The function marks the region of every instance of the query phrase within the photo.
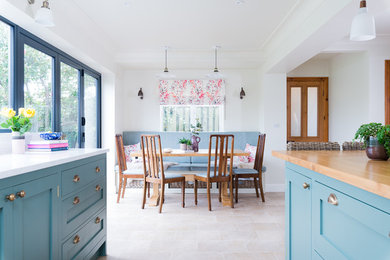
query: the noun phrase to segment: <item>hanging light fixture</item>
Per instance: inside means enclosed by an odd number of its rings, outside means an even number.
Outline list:
[[[35,22],[42,25],[46,27],[51,27],[55,26],[53,19],[52,12],[49,6],[49,4],[48,0],[44,0],[42,5],[40,9],[39,8],[35,16]]]
[[[224,75],[219,72],[217,64],[217,52],[219,48],[221,48],[220,46],[216,46],[214,47],[215,51],[215,67],[213,71],[214,72],[206,75],[209,78],[216,79],[220,79],[224,77]]]
[[[361,0],[360,3],[360,7],[358,13],[354,18],[352,22],[350,34],[350,40],[355,41],[366,41],[371,40],[376,38],[375,21],[374,17],[368,13],[367,7],[366,0]]]
[[[158,74],[157,73],[157,77],[163,79],[171,79],[176,77],[176,76],[169,72],[167,65],[167,59],[168,55],[167,54],[169,47],[167,46],[163,47],[165,48],[165,67],[163,72]]]

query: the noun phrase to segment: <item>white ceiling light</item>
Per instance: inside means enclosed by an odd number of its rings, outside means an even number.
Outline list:
[[[49,4],[48,0],[44,0],[41,8],[39,9],[38,10],[35,16],[35,22],[42,25],[46,27],[51,27],[55,26],[53,19],[52,12],[49,7]],[[30,0],[29,0],[29,4],[30,2]]]
[[[206,75],[206,77],[214,79],[219,79],[224,78],[224,75],[219,72],[217,65],[217,52],[219,48],[221,48],[220,46],[216,46],[214,47],[215,51],[215,67],[212,73]]]
[[[165,48],[165,67],[163,72],[156,75],[158,78],[165,79],[170,79],[175,78],[177,77],[173,74],[169,72],[167,65],[167,54],[169,47],[167,46],[163,47]]]
[[[361,0],[360,3],[360,7],[358,13],[354,18],[352,22],[350,34],[350,40],[355,41],[367,41],[376,38],[375,21],[374,17],[372,15],[368,14],[366,2],[365,0]]]

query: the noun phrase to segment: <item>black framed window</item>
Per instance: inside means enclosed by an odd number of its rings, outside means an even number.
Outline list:
[[[63,132],[71,148],[84,147],[101,147],[101,74],[74,58],[11,22],[0,16],[0,76],[0,107],[9,106],[16,110],[20,107],[28,107],[36,109],[36,115],[33,120],[32,132],[57,131]],[[0,128],[0,132],[9,131]],[[8,75],[7,79],[2,75]]]

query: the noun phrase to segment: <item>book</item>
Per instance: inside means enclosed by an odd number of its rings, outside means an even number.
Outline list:
[[[68,143],[68,140],[31,140],[29,144],[57,144]]]
[[[68,143],[56,143],[52,144],[27,144],[28,148],[53,148],[68,147]]]
[[[60,147],[58,148],[28,148],[28,151],[35,152],[49,152],[60,151],[64,151],[68,150],[68,147]]]

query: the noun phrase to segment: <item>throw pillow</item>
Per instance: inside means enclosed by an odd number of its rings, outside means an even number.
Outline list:
[[[130,155],[133,152],[139,151],[141,150],[140,145],[140,143],[136,143],[138,144],[124,146],[125,155],[127,163],[128,162],[132,162],[132,159]]]
[[[247,156],[247,161],[245,162],[246,161],[242,161],[240,162],[251,163],[255,161],[256,154],[256,151],[257,147],[255,146],[249,145],[251,144],[246,144],[245,151],[246,152],[250,153],[248,157]]]

